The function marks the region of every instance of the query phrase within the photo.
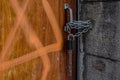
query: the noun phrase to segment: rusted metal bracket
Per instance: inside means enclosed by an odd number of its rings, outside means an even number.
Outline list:
[[[68,9],[69,11],[70,17],[70,21],[67,23],[66,24],[64,30],[65,31],[69,33],[69,34],[73,34],[75,37],[79,37],[82,33],[86,33],[88,30],[92,28],[92,24],[90,20],[86,20],[86,21],[79,20],[77,21],[73,19],[73,14],[72,10],[73,12],[72,7],[71,9],[67,3],[64,4],[64,9]],[[79,30],[81,31],[77,32],[74,34],[70,31],[73,29]]]
[[[73,12],[72,7],[71,9],[67,3],[64,4],[64,9],[68,9],[69,11],[70,17],[70,21],[67,23],[66,24],[64,30],[66,32],[68,32],[68,36],[72,34],[72,36],[76,37],[77,39],[77,44],[78,42],[76,49],[77,47],[77,63],[76,61],[77,65],[77,75],[80,75],[78,76],[80,77],[77,76],[77,80],[83,80],[84,65],[84,59],[83,61],[85,53],[84,52],[83,47],[82,34],[88,32],[92,27],[92,22],[89,20],[83,21],[79,19],[78,20],[74,20],[73,18],[73,14],[72,10]],[[71,30],[74,29],[76,30],[76,32],[74,35]],[[72,44],[72,47],[76,45],[73,45],[73,40],[69,40],[72,42],[68,44]],[[70,51],[69,49],[70,52],[69,52],[71,56],[72,52],[71,49]],[[71,59],[68,61],[73,61]],[[70,62],[69,62],[70,64],[72,63]],[[71,48],[71,45],[70,46]]]

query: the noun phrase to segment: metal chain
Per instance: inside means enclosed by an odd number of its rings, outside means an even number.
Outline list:
[[[92,28],[92,24],[91,24],[90,20],[86,20],[88,21],[76,21],[68,22],[66,25],[64,30],[70,34],[72,34],[76,37],[79,37],[82,33],[86,33],[88,30]],[[70,31],[73,29],[80,30],[80,31],[74,34]]]

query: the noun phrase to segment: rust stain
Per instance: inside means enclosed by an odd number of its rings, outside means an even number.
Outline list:
[[[62,36],[59,25],[58,26],[58,22],[52,9],[50,5],[47,0],[42,0],[42,3],[47,16],[48,16],[48,18],[52,27],[56,40],[56,43],[49,45],[44,47],[38,37],[35,32],[32,28],[28,21],[26,15],[25,17],[25,12],[28,4],[29,2],[29,0],[26,0],[24,3],[23,10],[20,6],[17,0],[10,0],[11,4],[13,9],[16,14],[17,18],[16,16],[16,21],[14,25],[14,27],[11,31],[6,40],[6,42],[4,48],[1,52],[0,65],[0,71],[4,71],[5,70],[13,67],[26,62],[36,58],[39,57],[41,57],[43,63],[44,69],[43,71],[41,80],[48,80],[46,79],[50,69],[50,62],[49,58],[47,54],[51,52],[60,51],[62,48]],[[5,61],[5,56],[7,53],[9,49],[10,51],[10,47],[19,28],[21,28],[23,31],[25,36],[28,43],[29,44],[32,46],[34,45],[36,49],[36,50],[37,51],[31,52],[23,56],[19,57],[18,58],[7,61]],[[9,53],[8,55],[10,55]]]

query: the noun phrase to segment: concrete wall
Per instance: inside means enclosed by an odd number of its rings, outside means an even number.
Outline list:
[[[90,2],[82,3],[82,10],[81,14],[82,19],[87,20],[85,19],[90,19],[92,20],[94,24],[93,29],[89,31],[89,32],[84,35],[84,43],[85,55],[84,64],[85,68],[84,73],[84,80],[120,80],[120,3],[119,1],[107,2],[98,2],[94,0],[92,1],[94,2]],[[85,0],[82,1],[87,1],[88,0]]]

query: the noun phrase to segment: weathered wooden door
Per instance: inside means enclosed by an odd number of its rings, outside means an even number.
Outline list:
[[[0,0],[0,80],[67,80],[66,73],[66,65],[64,55],[64,49],[62,49],[63,43],[62,34],[64,23],[64,7],[63,9],[64,0]]]

